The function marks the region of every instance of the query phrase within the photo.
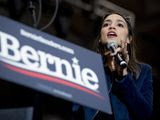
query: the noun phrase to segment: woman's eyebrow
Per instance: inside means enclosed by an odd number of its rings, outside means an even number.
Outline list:
[[[111,23],[113,21],[111,19],[108,19],[104,20],[104,21],[102,25],[106,23]],[[127,25],[127,24],[124,20],[118,19],[115,21],[123,23],[126,27]]]
[[[125,24],[126,24],[126,22],[120,19],[118,19],[117,22],[121,22]]]
[[[107,19],[103,21],[105,22],[103,23],[107,22],[111,22],[113,20],[109,19]],[[126,24],[126,22],[120,19],[118,19],[117,22],[122,22]]]
[[[112,22],[110,21],[112,20],[108,19],[103,21],[105,22],[103,23],[108,22]]]

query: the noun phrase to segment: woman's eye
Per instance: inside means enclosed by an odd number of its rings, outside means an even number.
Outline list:
[[[108,23],[104,23],[103,26],[103,27],[107,27],[109,24]]]
[[[120,23],[117,25],[120,27],[124,27],[124,25]]]

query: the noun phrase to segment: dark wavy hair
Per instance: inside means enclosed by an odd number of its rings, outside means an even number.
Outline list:
[[[130,17],[123,15],[117,12],[111,11],[113,12],[109,12],[102,18],[100,30],[102,28],[103,20],[104,22],[105,18],[112,14],[117,14],[124,18],[125,22],[126,21],[129,33],[128,32],[128,36],[130,40],[130,44],[128,44],[127,48],[129,56],[128,71],[137,79],[139,77],[140,71],[140,64],[139,66],[140,62],[139,62],[136,57],[135,44],[134,29],[132,25],[131,26],[131,22]],[[103,55],[103,54],[105,51],[105,46],[99,41],[101,37],[100,31],[99,29],[99,34],[96,40],[95,47],[96,47],[96,51],[101,54],[102,54],[103,59],[104,63],[106,60],[104,59],[106,59]]]

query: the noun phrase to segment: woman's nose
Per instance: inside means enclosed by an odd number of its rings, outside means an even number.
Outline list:
[[[111,26],[110,24],[109,29],[117,29],[112,25]]]

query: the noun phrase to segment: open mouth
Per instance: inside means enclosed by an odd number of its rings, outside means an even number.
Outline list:
[[[107,33],[107,36],[110,37],[117,37],[117,34],[113,31],[111,31]]]

